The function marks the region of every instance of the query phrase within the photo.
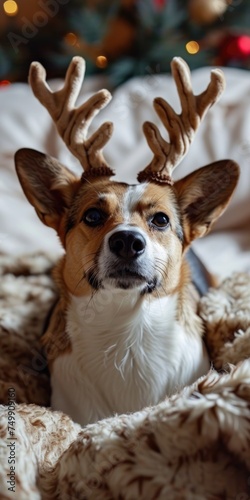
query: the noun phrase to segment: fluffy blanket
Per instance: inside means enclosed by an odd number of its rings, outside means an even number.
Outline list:
[[[0,373],[0,498],[24,500],[121,499],[139,500],[168,499],[212,500],[221,499],[248,500],[250,493],[250,358],[250,276],[246,274],[236,274],[222,283],[219,288],[210,290],[200,303],[200,312],[206,327],[206,342],[214,365],[209,374],[181,392],[158,405],[130,415],[120,415],[82,428],[60,412],[53,412],[48,408],[50,391],[45,355],[40,348],[39,341],[47,315],[56,298],[56,291],[50,276],[53,259],[41,254],[14,259],[4,255],[0,256],[0,344],[1,348]],[[227,371],[221,371],[228,362]]]

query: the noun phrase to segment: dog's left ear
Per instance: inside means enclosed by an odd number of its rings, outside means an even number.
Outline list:
[[[201,168],[175,183],[174,185],[182,217],[186,244],[190,243],[195,239],[204,236],[210,229],[212,225],[223,212],[228,204],[237,184],[240,171],[238,165],[234,162],[230,160],[223,160],[211,164]]]

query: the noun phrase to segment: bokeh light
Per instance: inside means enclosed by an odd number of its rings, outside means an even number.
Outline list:
[[[77,45],[78,41],[78,38],[76,34],[72,32],[70,32],[66,34],[64,38],[65,42],[69,45],[73,46]]]
[[[6,0],[3,4],[3,8],[6,15],[11,16],[15,16],[18,12],[18,5],[16,1],[12,0]]]
[[[96,63],[97,67],[101,68],[105,68],[107,66],[108,62],[107,58],[105,56],[101,55],[96,58]]]
[[[186,45],[186,49],[189,54],[195,54],[199,52],[200,47],[198,43],[199,42],[193,41],[189,41]]]

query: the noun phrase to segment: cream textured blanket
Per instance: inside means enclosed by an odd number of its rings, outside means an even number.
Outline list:
[[[2,255],[0,259],[1,280],[0,287],[0,400],[2,404],[0,411],[0,498],[24,500],[57,500],[110,499],[147,500],[220,499],[248,500],[250,493],[250,275],[238,274],[227,280],[217,289],[213,289],[200,301],[200,313],[204,320],[207,330],[206,341],[214,364],[219,371],[225,363],[239,363],[236,369],[232,366],[223,374],[211,369],[210,373],[192,386],[158,405],[130,415],[117,416],[83,428],[61,413],[52,411],[46,407],[49,403],[49,378],[46,369],[46,358],[39,345],[42,328],[49,310],[57,297],[50,275],[52,260],[41,253],[29,257],[15,258]]]

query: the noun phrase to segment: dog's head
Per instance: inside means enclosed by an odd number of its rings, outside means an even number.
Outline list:
[[[66,251],[64,270],[64,280],[69,290],[76,295],[83,295],[100,288],[125,289],[136,289],[143,293],[149,293],[157,289],[170,293],[178,287],[183,253],[193,240],[206,234],[213,223],[224,211],[236,186],[239,174],[239,167],[231,160],[219,161],[195,171],[186,177],[174,183],[172,179],[172,171],[186,153],[195,131],[207,110],[217,99],[222,91],[224,82],[222,72],[214,70],[208,89],[198,96],[194,96],[191,89],[189,70],[183,60],[175,59],[171,65],[182,106],[182,113],[178,116],[162,98],[155,99],[155,109],[169,133],[170,143],[166,142],[155,125],[148,122],[144,124],[144,132],[154,155],[153,160],[138,176],[139,184],[129,185],[109,180],[113,173],[103,157],[102,150],[112,132],[112,124],[106,122],[89,139],[85,138],[91,118],[111,99],[107,91],[100,91],[79,108],[74,108],[74,103],[82,82],[84,69],[82,58],[74,58],[68,71],[64,88],[53,94],[45,82],[44,69],[37,63],[33,64],[30,75],[30,82],[37,97],[46,106],[57,125],[59,132],[72,152],[78,157],[84,168],[83,176],[79,178],[56,160],[44,154],[28,149],[19,150],[16,154],[16,168],[23,190],[42,221],[56,230]]]

